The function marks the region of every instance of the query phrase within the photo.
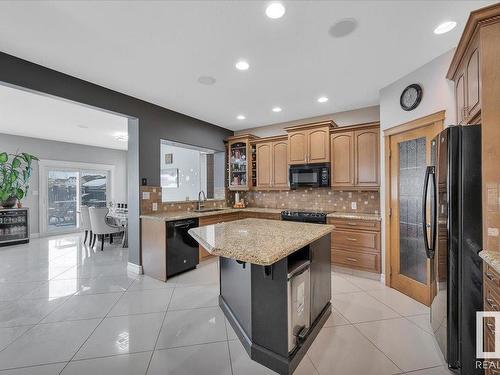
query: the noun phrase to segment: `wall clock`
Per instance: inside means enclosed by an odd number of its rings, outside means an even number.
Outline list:
[[[420,103],[422,98],[423,92],[422,87],[417,84],[411,84],[404,89],[401,95],[400,100],[400,104],[402,109],[406,111],[410,111],[416,108]]]

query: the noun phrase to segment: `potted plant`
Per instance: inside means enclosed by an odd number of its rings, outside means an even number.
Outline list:
[[[11,208],[15,206],[17,200],[23,199],[27,194],[32,171],[32,162],[39,158],[27,153],[8,154],[7,152],[0,152],[0,206],[7,208]]]

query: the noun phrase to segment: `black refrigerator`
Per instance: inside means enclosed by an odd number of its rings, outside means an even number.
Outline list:
[[[481,157],[481,125],[469,125],[467,126],[452,126],[445,129],[431,141],[431,164],[426,168],[422,213],[424,232],[424,239],[427,255],[431,260],[431,287],[433,297],[431,307],[431,324],[435,336],[450,369],[458,374],[465,375],[483,374],[483,370],[475,368],[476,354],[476,311],[483,311],[482,286],[482,261],[478,255],[482,245]]]

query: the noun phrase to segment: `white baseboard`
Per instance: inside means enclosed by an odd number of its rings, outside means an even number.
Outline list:
[[[380,276],[381,282],[385,284],[385,274],[381,274],[381,278]]]
[[[143,273],[143,267],[140,265],[135,264],[130,262],[128,262],[127,269],[127,271],[132,273],[135,274],[142,275]]]
[[[40,237],[40,233],[31,233],[30,236],[31,239],[38,238]]]

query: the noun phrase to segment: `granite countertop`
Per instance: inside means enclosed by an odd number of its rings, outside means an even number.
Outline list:
[[[365,220],[380,221],[382,217],[378,214],[363,213],[343,212],[332,212],[327,215],[328,218],[337,218],[354,219]]]
[[[168,211],[148,214],[140,215],[140,218],[151,219],[163,221],[173,221],[186,219],[195,218],[218,215],[231,213],[242,212],[272,213],[280,214],[282,210],[278,209],[257,208],[247,207],[249,208],[239,209],[227,208],[204,212],[186,211]]]
[[[334,225],[326,225],[284,221],[250,218],[189,229],[189,233],[211,254],[263,266],[271,265],[312,242],[328,234],[334,229]]]
[[[490,266],[497,272],[500,273],[500,252],[488,250],[484,250],[479,253],[480,257]]]

